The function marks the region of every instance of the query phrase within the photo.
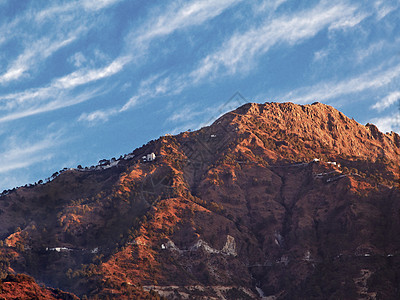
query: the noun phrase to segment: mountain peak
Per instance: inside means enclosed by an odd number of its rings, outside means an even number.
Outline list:
[[[255,134],[259,138],[266,139],[275,142],[285,139],[289,148],[290,138],[294,139],[291,146],[304,146],[316,155],[320,151],[326,154],[335,155],[343,155],[371,159],[375,160],[384,157],[395,160],[399,154],[400,141],[398,133],[382,134],[375,125],[368,124],[364,126],[349,118],[331,106],[316,102],[310,105],[299,105],[291,103],[267,103],[263,104],[248,103],[227,114],[226,118],[232,119],[232,123],[241,129]],[[298,151],[296,155],[300,158],[304,157],[305,152]]]

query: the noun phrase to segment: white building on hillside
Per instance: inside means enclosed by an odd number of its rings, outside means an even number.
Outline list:
[[[149,154],[148,154],[142,157],[143,161],[154,161],[156,157],[155,153],[151,153]]]

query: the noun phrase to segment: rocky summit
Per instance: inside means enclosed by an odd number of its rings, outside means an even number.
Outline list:
[[[300,105],[289,103],[248,103],[220,117],[211,125],[192,132],[163,136],[117,159],[103,160],[96,166],[60,170],[46,180],[3,192],[0,199],[0,298],[13,299],[226,299],[400,299],[400,200],[399,177],[400,138],[397,133],[382,133],[373,124],[361,125],[333,108],[324,104]]]

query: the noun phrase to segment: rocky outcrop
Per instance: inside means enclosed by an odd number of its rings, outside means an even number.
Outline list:
[[[55,299],[74,300],[79,300],[79,298],[73,294],[64,292],[58,289],[48,288],[43,286],[39,286],[31,277],[24,274],[20,274],[16,275],[9,275],[5,278],[0,281],[0,297],[3,299],[36,299],[51,300]]]

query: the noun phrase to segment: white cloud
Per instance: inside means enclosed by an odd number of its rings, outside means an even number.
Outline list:
[[[91,69],[81,69],[55,80],[48,86],[17,93],[0,96],[0,99],[8,100],[2,110],[16,110],[3,117],[0,117],[0,122],[4,122],[73,105],[88,100],[87,94],[72,100],[60,102],[61,97],[71,98],[65,91],[114,75],[122,71],[125,65],[131,61],[133,57],[129,56],[119,57],[103,68]],[[171,8],[164,14],[158,17],[156,25],[141,33],[137,39],[142,40],[147,40],[171,33],[176,30],[193,25],[198,25],[219,14],[225,9],[239,1],[225,0],[217,3],[210,1],[197,1],[187,4],[176,12]],[[131,97],[127,103],[121,108],[94,112],[90,114],[83,114],[80,119],[93,122],[95,119],[104,120],[108,119],[107,115],[114,115],[117,111],[121,112],[136,105],[139,98],[158,95],[166,93],[171,85],[176,87],[174,92],[178,93],[177,84],[180,78],[165,77],[155,84],[143,82],[139,91],[138,95]],[[3,77],[3,81],[19,78],[28,68],[27,63],[29,58],[34,58],[39,50],[34,50],[26,54],[15,63]],[[63,13],[73,8],[68,5],[56,6],[41,12],[35,17],[41,19],[50,18],[52,13]],[[87,1],[85,5],[93,8],[105,5],[111,4],[117,1],[103,1],[97,5],[94,1]],[[82,56],[78,53],[72,58],[78,66],[82,63]],[[57,50],[54,46],[44,50],[45,55],[51,55],[51,49]],[[57,100],[47,101],[53,97]],[[148,23],[154,25],[154,21]]]
[[[112,59],[106,54],[100,50],[96,49],[94,50],[86,53],[78,52],[75,53],[68,58],[68,62],[83,72],[86,69],[90,68],[94,68],[102,64],[104,64],[109,63]],[[123,58],[121,57],[119,59],[120,60]]]
[[[205,0],[198,0],[182,5],[179,3],[169,6],[163,14],[150,17],[144,26],[131,32],[128,36],[127,41],[130,46],[128,51],[132,53],[132,47],[135,49],[142,47],[142,50],[146,49],[151,41],[157,38],[171,34],[176,31],[192,26],[200,25],[209,20],[217,16],[230,7],[242,1],[243,0],[223,0],[219,1]],[[186,85],[183,81],[181,76],[170,76],[162,77],[163,73],[158,75],[152,76],[147,80],[142,81],[137,94],[131,97],[123,107],[104,110],[98,110],[91,113],[83,113],[78,120],[92,123],[96,121],[104,121],[113,115],[127,110],[137,105],[139,99],[150,98],[170,92],[173,87],[172,93],[179,93]],[[95,80],[114,74],[122,70],[123,66],[134,58],[130,54],[117,59],[105,69],[88,72],[81,70],[59,79],[56,84],[65,88]],[[106,3],[115,1],[102,1]],[[88,3],[94,3],[94,1],[88,1]]]
[[[58,5],[51,6],[34,13],[30,12],[30,14],[24,17],[26,19],[32,16],[36,22],[41,23],[50,20],[59,19],[59,21],[68,20],[72,18],[78,18],[82,16],[82,14],[89,13],[92,11],[97,11],[103,9],[122,1],[120,0],[82,0],[80,1],[68,2]]]
[[[73,64],[74,66],[79,68],[87,61],[85,57],[81,52],[77,52],[69,58],[69,62]]]
[[[112,116],[118,113],[118,110],[111,108],[112,109],[104,110],[99,110],[89,113],[82,113],[80,117],[79,116],[78,121],[84,121],[89,123],[93,125],[99,122],[106,122]]]
[[[92,18],[95,11],[106,8],[122,0],[83,0],[81,1],[67,2],[59,5],[47,6],[38,10],[36,7],[32,7],[21,13],[9,22],[2,24],[0,28],[2,34],[0,37],[0,45],[8,40],[15,38],[23,42],[22,47],[15,59],[9,63],[7,70],[0,75],[0,85],[27,77],[33,68],[53,55],[57,51],[82,37],[86,33],[98,23],[100,18]]]
[[[160,37],[169,35],[176,31],[193,26],[198,26],[211,19],[214,18],[230,7],[242,1],[243,0],[221,0],[217,1],[213,0],[200,0],[187,3],[179,1],[167,8],[163,14],[150,17],[148,22],[140,28],[133,31],[129,34],[127,39],[130,46],[136,49],[140,48],[143,50],[147,49],[149,43],[155,39]]]
[[[269,8],[269,10],[272,6],[273,10],[277,10],[281,5],[288,1],[289,0],[277,0],[273,1],[267,0],[269,1],[264,1],[265,5],[264,7]]]
[[[6,150],[0,153],[0,173],[4,173],[19,169],[28,167],[36,163],[44,161],[50,159],[53,155],[49,150],[54,147],[60,143],[59,138],[60,138],[59,134],[52,134],[37,142],[25,142],[20,139],[13,137],[9,139],[5,142],[3,142],[3,146]]]
[[[337,29],[344,30],[348,28],[351,28],[357,25],[367,17],[370,15],[369,14],[363,12],[352,15],[347,16],[349,17],[341,18],[335,22],[330,26],[329,27],[330,30],[334,30]]]
[[[53,20],[56,18],[60,18],[61,23],[62,22],[61,15],[64,15],[73,11],[82,8],[76,3],[78,2],[69,2],[69,3],[58,5],[51,6],[41,10],[32,12],[31,10],[28,15],[27,13],[24,19],[28,19],[32,18],[37,24],[43,24],[43,22],[45,22],[49,20]]]
[[[156,97],[160,95],[165,95],[166,93],[173,94],[178,94],[186,85],[183,79],[183,75],[166,75],[166,72],[162,72],[157,74],[152,75],[148,78],[141,81],[137,93],[128,100],[118,112],[122,112],[132,108],[138,105],[140,101],[145,99],[152,98]]]
[[[18,103],[18,108],[13,111],[6,114],[0,118],[0,123],[8,122],[30,116],[38,114],[56,110],[67,107],[75,105],[89,100],[99,93],[99,89],[95,89],[87,92],[83,92],[76,96],[61,92],[57,95],[53,95],[48,97],[50,100],[43,103],[36,104],[35,101],[41,98],[45,98],[47,97],[43,94],[49,91],[44,91],[42,95],[40,92],[34,96],[33,94],[29,99],[30,103],[26,104],[22,103],[23,104]]]
[[[119,112],[126,111],[145,99],[153,98],[162,95],[169,95],[178,94],[184,89],[205,80],[211,80],[217,75],[225,74],[232,75],[239,71],[250,68],[255,59],[269,51],[272,46],[283,43],[291,45],[298,43],[315,35],[324,28],[340,28],[344,26],[344,20],[354,18],[357,7],[343,4],[330,5],[324,1],[312,9],[292,15],[288,15],[270,20],[258,27],[253,28],[243,33],[235,33],[215,52],[206,56],[195,69],[186,74],[170,74],[165,76],[161,73],[151,77],[147,80],[143,80],[137,93],[129,99]],[[175,30],[191,25],[195,25],[219,14],[225,9],[239,1],[228,1],[218,2],[219,7],[213,1],[196,1],[185,6],[175,13],[162,15],[154,25],[145,27],[145,31],[139,33],[135,40],[136,43],[150,40],[158,36],[169,34]],[[109,112],[115,115],[117,109]],[[108,118],[102,115],[102,119]]]
[[[189,76],[193,77],[195,82],[220,73],[234,74],[240,71],[245,71],[250,69],[254,64],[255,59],[269,51],[271,47],[280,44],[294,45],[314,36],[323,29],[328,27],[332,29],[347,26],[356,25],[356,21],[345,23],[349,20],[357,19],[358,23],[363,17],[354,15],[358,7],[346,5],[340,2],[335,5],[329,5],[324,1],[312,9],[291,15],[287,15],[270,20],[261,26],[253,28],[243,33],[236,33],[216,52],[205,57],[198,68],[193,71]]]
[[[22,54],[19,55],[9,66],[7,71],[0,76],[0,83],[4,83],[19,79],[31,68],[35,65],[49,57],[55,52],[64,47],[68,45],[77,39],[80,34],[86,29],[81,27],[67,36],[59,39],[51,40],[48,38],[43,38],[27,46]]]
[[[100,92],[100,88],[95,88],[76,94],[70,92],[80,86],[106,78],[116,74],[122,70],[124,65],[129,62],[129,58],[117,58],[105,67],[97,69],[90,69],[77,71],[63,77],[54,80],[50,85],[40,88],[32,89],[17,93],[13,93],[0,96],[0,112],[4,110],[4,116],[0,116],[0,123],[14,120],[37,114],[51,111],[75,105],[91,99]]]
[[[382,40],[371,44],[366,48],[362,48],[357,51],[356,52],[356,58],[358,63],[362,62],[369,57],[376,53],[379,53],[384,47],[387,48],[391,46],[386,42]]]
[[[327,57],[329,53],[329,50],[327,49],[321,49],[323,50],[316,51],[314,54],[314,62],[323,60],[323,59]]]
[[[299,103],[307,103],[315,101],[322,101],[335,98],[344,95],[362,92],[367,90],[380,88],[389,84],[396,78],[400,76],[400,64],[384,70],[380,67],[366,72],[358,76],[347,78],[341,81],[335,82],[325,82],[319,83],[313,86],[298,89],[287,94],[282,98]]]
[[[123,70],[123,67],[131,60],[130,57],[119,57],[108,65],[102,68],[96,69],[83,70],[79,70],[56,80],[54,84],[55,87],[65,89],[71,89],[84,84],[108,77],[118,73]]]
[[[140,84],[137,94],[133,95],[121,108],[116,107],[104,110],[97,110],[91,113],[84,113],[79,117],[79,121],[86,121],[92,124],[106,121],[113,116],[126,111],[135,107],[144,101],[144,100],[167,94],[171,95],[178,94],[190,83],[185,80],[185,75],[181,75],[175,76],[176,75],[164,76],[165,72],[151,76],[147,79],[143,80]]]
[[[140,98],[149,96],[150,91],[149,93],[147,93],[139,95],[135,95],[130,98],[123,106],[119,111],[122,112],[132,108],[138,104],[140,99]]]
[[[399,7],[399,2],[397,1],[390,3],[390,1],[384,0],[386,1],[379,0],[381,1],[376,1],[374,4],[376,11],[376,15],[378,20],[380,20],[382,19],[395,10]]]
[[[321,30],[330,26],[335,27],[340,27],[346,19],[353,17],[356,10],[355,6],[347,6],[341,3],[334,5],[329,5],[324,2],[310,10],[269,20],[264,24],[258,27],[255,27],[243,33],[236,33],[223,44],[219,50],[214,53],[207,55],[201,62],[198,67],[189,73],[181,76],[169,76],[160,80],[157,87],[160,93],[153,93],[153,95],[160,95],[165,87],[169,91],[180,91],[184,88],[189,85],[195,84],[203,80],[209,80],[219,75],[226,73],[232,75],[240,71],[244,71],[252,66],[255,59],[269,51],[272,46],[282,43],[293,45],[313,36]],[[139,93],[140,97],[147,94]]]
[[[119,2],[121,2],[121,0],[85,0],[81,2],[84,8],[90,10],[98,10],[103,9],[107,7],[115,4]]]
[[[128,101],[120,110],[120,113],[129,109],[135,106],[141,101],[152,98],[168,94],[169,95],[176,95],[182,92],[182,90],[192,83],[186,74],[179,75],[173,74],[172,75],[162,76],[165,72],[150,77],[150,78],[143,81],[141,83],[137,94],[131,97]]]
[[[269,13],[274,12],[283,4],[289,0],[264,0],[262,1],[257,1],[251,2],[252,8],[252,14],[255,15],[260,14],[264,14],[264,15]]]
[[[184,5],[183,7],[179,8],[180,4],[172,7],[163,15],[158,17],[158,21],[154,24],[151,23],[145,32],[139,36],[139,40],[150,40],[156,37],[170,34],[176,30],[204,23],[204,22],[217,16],[230,6],[239,2],[238,0],[222,0],[218,1],[208,0],[204,0],[200,1],[195,1]]]
[[[95,11],[109,7],[121,0],[85,0],[76,2],[65,2],[59,5],[47,6],[38,9],[32,5],[18,15],[10,22],[0,25],[3,33],[7,36],[2,41],[0,37],[0,43],[13,38],[22,41],[21,48],[14,59],[0,75],[0,85],[27,78],[35,72],[37,67],[59,50],[78,40],[98,23],[101,18],[93,18]],[[114,75],[122,71],[127,63],[131,62],[131,57],[125,56],[118,57],[111,61],[101,50],[95,49],[92,58],[89,62],[79,51],[69,60],[79,69],[71,73],[54,79],[46,85],[36,88],[32,88],[19,92],[0,95],[0,122],[5,122],[70,106],[86,101],[99,93],[99,88],[87,89],[80,93],[74,92],[76,88]],[[100,62],[103,66],[99,67]]]
[[[371,108],[381,111],[389,107],[397,102],[399,102],[399,106],[400,104],[400,91],[395,91],[393,92],[392,92],[388,95],[379,101],[374,104]]]

